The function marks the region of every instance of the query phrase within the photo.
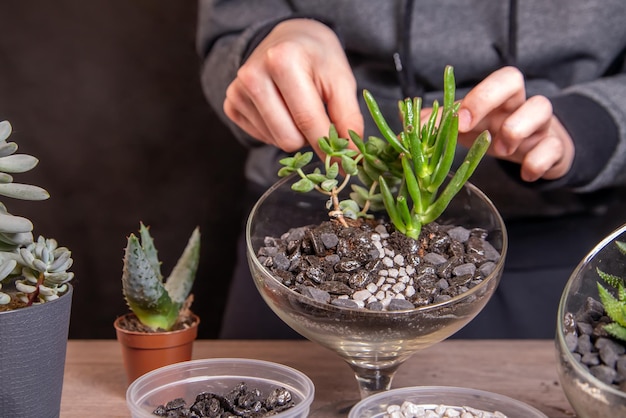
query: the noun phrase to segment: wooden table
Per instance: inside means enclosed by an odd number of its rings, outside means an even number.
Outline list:
[[[447,340],[416,354],[400,367],[393,382],[393,387],[424,385],[439,385],[468,387],[500,393],[525,402],[544,412],[549,418],[562,418],[575,416],[562,391],[556,372],[554,343],[549,340]],[[310,417],[345,417],[349,408],[358,399],[358,389],[351,369],[335,354],[306,340],[286,341],[266,341],[203,340],[195,342],[193,358],[237,357],[254,358],[277,362],[296,368],[308,375],[315,384],[316,394]],[[100,417],[130,417],[125,401],[126,379],[122,365],[120,349],[116,340],[69,340],[60,418],[95,416]]]

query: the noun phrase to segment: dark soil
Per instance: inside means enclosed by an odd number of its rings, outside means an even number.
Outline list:
[[[292,395],[286,388],[274,388],[267,396],[263,396],[260,390],[253,388],[248,388],[245,382],[241,382],[228,393],[223,395],[206,392],[198,394],[193,404],[188,407],[184,399],[178,398],[156,408],[153,415],[172,418],[191,418],[210,417],[221,418],[232,417],[259,418],[274,415],[294,406]]]
[[[607,315],[601,302],[588,296],[585,303],[577,313],[567,313],[564,319],[565,333],[565,339],[568,349],[574,356],[590,373],[603,382],[614,387],[619,390],[626,391],[626,343],[612,337],[603,329],[604,325],[613,322]]]
[[[493,272],[500,257],[499,253],[489,242],[488,231],[480,228],[468,229],[462,227],[432,223],[424,226],[418,240],[414,240],[394,230],[391,224],[380,221],[362,221],[346,227],[335,221],[326,221],[320,224],[291,229],[280,237],[267,237],[257,254],[259,261],[288,287],[318,301],[351,308],[363,308],[373,310],[404,310],[446,301],[478,285]]]

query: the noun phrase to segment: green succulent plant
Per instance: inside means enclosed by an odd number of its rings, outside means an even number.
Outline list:
[[[626,279],[607,273],[597,268],[596,270],[599,276],[609,285],[615,288],[617,292],[617,296],[612,295],[608,289],[598,282],[597,285],[600,298],[606,312],[613,322],[604,326],[604,330],[615,338],[626,341]],[[616,241],[616,245],[618,249],[622,254],[626,255],[626,242]]]
[[[200,257],[200,235],[199,226],[194,229],[184,250],[168,278],[164,280],[161,271],[161,263],[158,258],[157,250],[148,227],[140,222],[139,237],[133,234],[128,237],[125,251],[122,277],[123,293],[129,307],[142,324],[155,331],[160,330],[169,331],[175,326],[190,294],[195,279]]]
[[[282,166],[278,173],[281,178],[297,171],[300,179],[291,186],[293,190],[306,193],[315,190],[329,196],[328,207],[330,216],[346,224],[345,218],[371,217],[371,212],[385,209],[396,230],[416,240],[419,236],[422,226],[435,220],[440,216],[470,177],[490,146],[491,137],[488,131],[483,131],[476,139],[451,179],[444,185],[453,163],[457,145],[459,104],[455,102],[455,80],[452,66],[447,66],[444,72],[444,94],[442,107],[436,100],[433,104],[431,116],[422,124],[421,119],[421,98],[407,98],[397,103],[404,130],[397,134],[391,129],[370,92],[364,89],[363,94],[369,111],[383,138],[371,136],[365,142],[355,131],[349,131],[350,139],[339,137],[334,126],[330,126],[329,135],[318,140],[319,147],[325,154],[323,169],[316,168],[310,173],[305,173],[304,169],[312,160],[313,152],[297,153],[280,161]],[[352,191],[348,199],[340,200],[338,194],[350,184]],[[361,184],[352,184],[353,177],[359,178]],[[349,147],[350,141],[356,146],[356,150]]]
[[[71,251],[65,247],[59,247],[57,241],[40,236],[34,242],[32,222],[26,218],[10,214],[3,202],[0,202],[0,289],[4,287],[5,291],[0,291],[0,310],[8,310],[45,302],[56,299],[68,289],[67,284],[75,275],[67,270],[72,266]],[[12,132],[11,123],[3,120],[0,124],[0,195],[21,200],[38,201],[48,199],[51,195],[44,189],[34,185],[14,183],[13,174],[28,172],[39,163],[38,158],[25,154],[16,154],[18,147],[16,143],[7,141]]]

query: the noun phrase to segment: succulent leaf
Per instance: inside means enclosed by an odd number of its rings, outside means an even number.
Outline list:
[[[125,252],[122,279],[123,293],[129,307],[143,324],[154,330],[171,330],[178,320],[180,312],[191,290],[199,262],[200,233],[198,227],[194,230],[182,254],[164,284],[160,271],[160,262],[157,257],[157,251],[154,245],[154,241],[149,233],[149,228],[141,223],[140,228],[140,239],[132,233],[128,238]]]
[[[35,167],[39,163],[38,159],[32,156],[25,154],[16,154],[0,157],[0,171],[7,173],[21,173],[26,172],[30,170]]]
[[[142,249],[153,269],[159,280],[163,282],[163,277],[161,271],[161,264],[158,258],[158,252],[155,246],[154,241],[151,235],[150,236],[149,228],[145,226],[141,221],[140,223],[140,240]]]
[[[6,121],[0,121],[0,141],[4,141],[11,135],[12,129],[10,122]]]
[[[34,201],[45,200],[50,197],[49,193],[44,189],[37,186],[29,185],[25,184],[11,183],[0,183],[0,195],[17,199]]]
[[[171,299],[176,303],[182,304],[186,300],[190,293],[195,279],[200,257],[200,234],[199,227],[195,227],[181,256],[178,260],[172,272],[165,282],[165,287]]]
[[[143,324],[155,330],[159,329],[170,330],[176,321],[180,305],[173,302],[154,268],[153,264],[142,247],[140,240],[132,233],[128,238],[125,252],[122,279],[123,293],[129,307]]]

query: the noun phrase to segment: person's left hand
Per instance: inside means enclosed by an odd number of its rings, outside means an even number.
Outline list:
[[[521,164],[521,179],[531,182],[542,178],[550,180],[560,178],[569,171],[574,157],[574,144],[569,134],[553,113],[551,102],[545,96],[534,96],[527,99],[523,74],[515,67],[504,67],[492,73],[477,85],[463,98],[459,111],[459,143],[469,147],[475,138],[484,130],[489,130],[492,136],[492,144],[488,153],[493,156]]]

